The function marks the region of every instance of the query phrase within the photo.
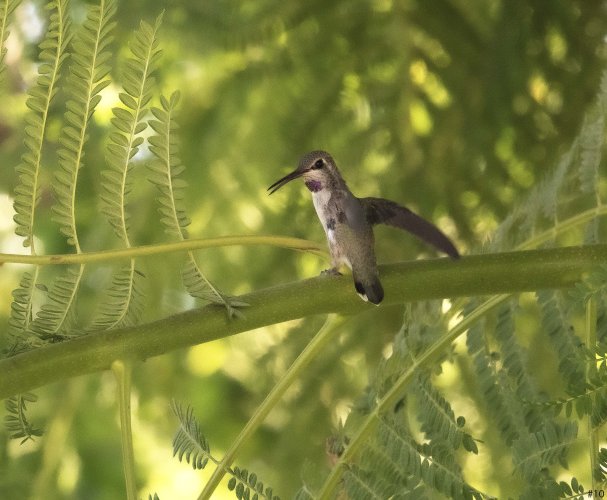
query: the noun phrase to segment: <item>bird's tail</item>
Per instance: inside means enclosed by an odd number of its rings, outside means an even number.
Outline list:
[[[384,295],[384,291],[378,276],[364,277],[353,273],[355,288],[360,297],[364,300],[377,305],[383,300]]]

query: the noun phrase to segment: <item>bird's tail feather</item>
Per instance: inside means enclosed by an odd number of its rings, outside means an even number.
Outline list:
[[[377,305],[383,300],[384,292],[382,285],[377,276],[371,278],[363,279],[354,274],[354,279],[355,289],[362,299]]]

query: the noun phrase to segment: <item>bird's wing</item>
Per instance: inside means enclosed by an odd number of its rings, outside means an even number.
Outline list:
[[[341,204],[342,209],[345,216],[345,220],[349,227],[350,227],[356,231],[364,230],[367,225],[367,218],[366,213],[360,199],[357,198],[349,192],[344,192]]]
[[[414,213],[408,209],[389,200],[378,198],[361,198],[359,200],[364,210],[368,222],[373,225],[380,224],[385,224],[405,230],[413,234],[423,241],[431,245],[447,254],[453,258],[459,258],[459,253],[453,244],[445,234],[433,224]]]

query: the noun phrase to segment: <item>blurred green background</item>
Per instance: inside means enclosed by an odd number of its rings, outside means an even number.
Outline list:
[[[160,93],[181,89],[180,137],[188,184],[186,202],[191,219],[190,236],[198,238],[238,234],[277,234],[324,241],[308,192],[295,182],[268,198],[266,187],[295,167],[300,156],[313,148],[331,151],[355,195],[392,198],[434,221],[468,253],[486,238],[522,195],[551,169],[579,129],[584,112],[597,90],[606,55],[607,12],[603,0],[440,0],[377,0],[288,2],[273,0],[202,2],[137,0],[119,2],[112,79],[95,114],[78,187],[78,229],[84,251],[112,248],[119,244],[99,210],[100,180],[112,106],[117,106],[122,66],[128,54],[128,41],[142,18],[150,23],[165,8],[161,37],[163,56],[156,78]],[[192,404],[216,457],[220,457],[254,409],[322,323],[323,318],[307,318],[150,360],[134,372],[134,435],[142,497],[155,490],[163,498],[190,498],[200,490],[201,475],[171,459],[170,440],[177,423],[167,408],[171,398]],[[46,438],[20,447],[0,431],[0,489],[15,497],[59,498],[113,499],[124,497],[114,382],[108,373],[54,385],[37,391],[41,401],[32,410],[32,419],[46,428]],[[307,461],[326,468],[324,441],[363,390],[369,374],[402,322],[402,308],[394,307],[350,317],[337,344],[328,349],[270,418],[238,464],[253,469],[287,499],[301,485],[300,472]],[[41,2],[23,2],[15,15],[7,52],[8,78],[0,114],[0,205],[0,243],[3,252],[24,252],[13,232],[11,197],[23,141],[25,90],[35,78],[38,44],[44,33],[47,15]],[[237,294],[318,274],[327,264],[317,257],[262,246],[208,250],[199,259],[209,278],[224,292]],[[195,306],[180,284],[180,255],[144,260],[149,299],[144,322]],[[50,218],[52,164],[66,97],[61,92],[53,105],[36,234],[45,253],[71,252]],[[147,182],[143,156],[130,202],[132,243],[141,244],[168,241],[158,220],[154,186]],[[413,239],[381,227],[377,232],[379,262],[391,262],[435,255]],[[109,282],[108,266],[88,267],[80,315],[85,325],[98,294]],[[6,325],[13,290],[23,268],[5,265],[0,271],[1,317]],[[71,0],[74,22],[83,20],[86,3]],[[48,283],[58,270],[45,270]]]

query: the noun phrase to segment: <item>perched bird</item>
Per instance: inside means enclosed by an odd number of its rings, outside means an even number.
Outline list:
[[[333,267],[325,272],[339,274],[340,265],[346,264],[352,271],[356,291],[363,299],[377,305],[383,300],[384,292],[378,274],[374,245],[373,225],[384,224],[405,230],[454,258],[459,258],[459,253],[449,238],[434,225],[409,210],[392,201],[380,198],[358,198],[351,193],[340,173],[332,157],[325,151],[312,151],[302,157],[296,169],[270,186],[268,190],[270,195],[295,178],[303,177],[306,186],[312,194],[313,204],[326,234],[331,255]]]

